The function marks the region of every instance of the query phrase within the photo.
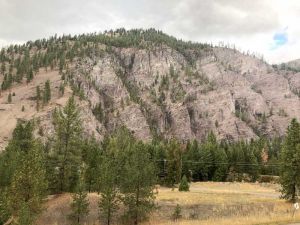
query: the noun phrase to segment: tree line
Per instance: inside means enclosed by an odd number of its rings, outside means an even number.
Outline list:
[[[27,83],[31,82],[36,74],[43,68],[47,71],[48,70],[58,69],[62,73],[63,70],[68,68],[68,65],[78,59],[88,57],[92,58],[96,56],[100,56],[106,53],[111,53],[115,47],[131,47],[145,49],[153,49],[166,45],[176,50],[184,55],[188,62],[192,63],[195,57],[200,56],[204,51],[208,51],[212,47],[206,44],[181,41],[175,38],[155,29],[138,29],[126,30],[123,28],[112,30],[101,33],[94,33],[78,35],[64,35],[60,37],[55,35],[47,39],[41,39],[34,41],[30,41],[21,45],[11,45],[0,50],[0,72],[3,76],[3,79],[0,90],[9,90],[15,82],[20,83],[25,79]],[[105,49],[100,45],[106,45]]]
[[[300,151],[300,125],[295,119],[290,123],[285,140],[278,139],[268,140],[263,138],[249,142],[243,141],[233,143],[227,142],[218,142],[214,134],[210,132],[202,143],[195,140],[184,143],[174,139],[144,143],[136,139],[132,133],[124,127],[117,129],[113,134],[105,136],[101,143],[92,137],[85,138],[82,131],[82,123],[75,99],[71,97],[65,107],[55,109],[53,113],[54,134],[45,144],[34,135],[37,125],[34,121],[19,121],[14,131],[13,136],[4,152],[0,153],[0,224],[4,224],[7,220],[12,220],[14,224],[32,225],[43,208],[43,204],[49,194],[56,194],[68,192],[73,193],[73,200],[71,204],[72,212],[69,218],[79,225],[88,213],[89,205],[88,192],[97,192],[100,196],[98,204],[100,220],[110,225],[115,220],[118,210],[124,208],[124,213],[116,220],[131,224],[137,224],[146,219],[155,207],[155,201],[154,186],[159,184],[174,188],[180,183],[179,190],[188,191],[188,182],[195,181],[230,181],[241,180],[256,181],[261,174],[270,175],[280,175],[283,197],[296,202],[300,185],[299,179]]]

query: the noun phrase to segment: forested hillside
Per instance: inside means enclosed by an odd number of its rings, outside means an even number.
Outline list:
[[[281,175],[284,197],[294,201],[297,196],[296,190],[300,186],[294,171],[298,171],[298,164],[290,159],[299,160],[300,126],[296,119],[300,119],[299,93],[300,89],[300,77],[297,71],[281,66],[272,66],[248,53],[242,53],[233,48],[181,41],[156,30],[131,30],[120,29],[109,32],[57,37],[28,42],[23,45],[13,45],[2,49],[0,53],[1,76],[0,123],[0,224],[6,223],[27,225],[36,223],[49,195],[59,196],[64,193],[73,193],[72,214],[66,216],[67,224],[80,224],[89,212],[88,191],[101,195],[98,202],[100,221],[108,225],[112,222],[138,224],[146,219],[155,208],[155,184],[173,188],[179,186],[180,191],[188,191],[190,181],[269,181],[279,180],[273,176]]]
[[[125,126],[134,133],[135,137],[145,140],[161,139],[174,137],[184,141],[195,139],[203,141],[211,130],[219,140],[228,140],[232,141],[256,139],[260,137],[280,137],[284,135],[287,125],[293,117],[299,118],[299,74],[281,67],[271,66],[252,55],[222,46],[215,47],[210,45],[182,41],[155,30],[129,30],[120,29],[103,33],[72,36],[52,37],[2,49],[0,54],[1,78],[0,125],[5,128],[0,131],[0,143],[3,149],[10,137],[18,119],[41,118],[40,129],[45,131],[45,137],[53,131],[53,127],[49,122],[55,107],[65,105],[67,98],[72,92],[80,98],[81,112],[83,116],[85,133],[89,136],[93,134],[98,141],[118,127]],[[48,88],[52,95],[47,97],[45,84],[49,79]]]

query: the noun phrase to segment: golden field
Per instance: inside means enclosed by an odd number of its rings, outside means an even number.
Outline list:
[[[220,225],[245,225],[268,224],[285,224],[294,223],[300,220],[300,211],[294,211],[292,204],[280,199],[279,186],[275,184],[241,183],[198,182],[200,183],[191,183],[190,192],[178,192],[178,189],[173,190],[169,188],[160,187],[156,196],[156,209],[150,217],[149,221],[143,223],[143,225],[169,225],[173,224],[184,225],[209,225],[213,224]],[[67,194],[56,196],[52,196],[46,204],[46,209],[38,220],[38,225],[52,225],[56,224],[63,225],[67,225],[71,224],[67,217],[70,212],[71,195]],[[99,197],[96,193],[89,194],[90,206],[90,213],[84,224],[91,225],[102,225],[99,221],[97,202]],[[177,204],[180,204],[182,217],[177,221],[172,220],[172,214]],[[120,224],[116,219],[113,224]],[[119,214],[121,214],[123,209],[120,210]]]

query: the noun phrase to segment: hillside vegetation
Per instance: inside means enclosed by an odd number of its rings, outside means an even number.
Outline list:
[[[1,50],[0,56],[1,72],[0,80],[2,96],[0,100],[0,122],[5,128],[0,130],[0,144],[4,147],[11,136],[13,128],[17,120],[35,117],[43,117],[44,129],[51,133],[51,126],[47,124],[55,106],[64,104],[62,92],[69,86],[76,95],[80,96],[85,123],[85,133],[89,135],[93,134],[100,140],[116,128],[124,125],[133,132],[136,137],[146,140],[175,137],[185,141],[191,139],[203,140],[210,131],[214,132],[219,140],[228,140],[232,141],[256,139],[261,136],[274,137],[283,136],[291,117],[300,118],[299,92],[300,82],[299,74],[280,67],[273,67],[252,55],[240,53],[236,50],[225,47],[214,47],[209,45],[182,41],[154,29],[144,30],[129,30],[119,29],[103,33],[56,37],[28,42],[23,45],[13,45]],[[53,97],[36,112],[36,86],[40,86],[42,93],[44,84],[49,79]],[[11,102],[8,102],[9,93],[13,94]]]
[[[300,125],[296,120],[300,118],[299,91],[299,74],[292,70],[271,66],[252,55],[241,53],[234,49],[181,41],[153,29],[145,30],[129,30],[120,29],[101,34],[55,37],[1,49],[0,58],[1,63],[0,136],[0,224],[32,225],[48,219],[45,207],[52,208],[51,201],[62,201],[64,217],[55,216],[59,209],[53,209],[53,222],[68,224],[81,224],[89,218],[96,218],[95,204],[100,224],[140,224],[146,221],[156,224],[169,223],[169,213],[173,222],[189,218],[181,212],[189,213],[192,206],[169,191],[178,187],[181,196],[185,197],[197,207],[207,200],[202,196],[198,198],[198,184],[190,184],[197,181],[234,182],[280,182],[282,197],[293,202],[297,202],[300,185],[299,172],[300,158]],[[204,206],[219,214],[217,219],[226,224],[226,219],[219,204],[238,212],[235,216],[246,222],[251,210],[259,218],[264,214],[271,216],[260,221],[280,221],[277,216],[281,214],[286,221],[290,212],[286,203],[278,200],[278,191],[266,196],[256,193],[264,201],[260,206],[257,199],[249,198],[250,209],[240,199],[228,198],[229,204],[236,201],[236,205],[228,205],[223,201]],[[210,212],[201,217],[195,208],[195,221],[199,220],[205,224],[213,221]],[[172,189],[161,188],[163,194],[158,194],[158,185]],[[158,205],[166,215],[159,215]],[[171,199],[164,199],[164,190]],[[220,194],[226,198],[223,188]]]

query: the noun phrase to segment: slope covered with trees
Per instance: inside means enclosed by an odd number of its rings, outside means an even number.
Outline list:
[[[158,184],[174,188],[181,182],[181,191],[188,191],[190,181],[265,181],[280,174],[283,197],[296,201],[299,187],[298,176],[293,172],[298,171],[299,125],[296,119],[287,127],[293,117],[300,119],[300,109],[298,93],[297,73],[269,65],[255,56],[222,46],[216,46],[182,41],[155,30],[129,30],[119,29],[103,33],[72,36],[53,37],[2,49],[0,53],[1,72],[0,125],[0,142],[2,149],[0,157],[0,224],[10,221],[21,224],[33,224],[42,209],[43,203],[49,194],[74,193],[71,205],[73,212],[67,219],[75,223],[81,223],[88,213],[87,192],[97,192],[101,197],[98,203],[100,220],[108,224],[119,221],[137,224],[146,219],[155,207],[154,186]],[[120,213],[119,208],[125,209]]]
[[[32,41],[22,45],[13,45],[2,49],[0,54],[1,74],[0,78],[3,100],[0,106],[0,113],[15,115],[12,109],[8,108],[7,103],[13,107],[18,103],[22,109],[22,97],[19,102],[13,95],[15,90],[20,89],[25,84],[36,87],[36,95],[29,93],[27,99],[30,106],[34,100],[38,112],[47,111],[52,114],[51,105],[63,96],[68,87],[87,104],[85,113],[89,118],[83,120],[98,120],[84,127],[90,126],[84,133],[97,133],[97,140],[113,132],[117,127],[125,126],[132,131],[137,138],[149,140],[175,137],[184,141],[191,139],[204,140],[210,131],[214,132],[218,140],[249,140],[261,137],[269,137],[283,136],[288,124],[292,117],[300,118],[298,92],[299,87],[298,74],[280,67],[272,66],[248,53],[242,53],[223,45],[218,46],[182,41],[154,29],[144,30],[139,29],[133,30],[118,29],[113,31],[72,36],[68,35]],[[3,144],[7,136],[11,136],[12,128],[7,134],[0,134]],[[30,114],[39,114],[30,107]],[[52,75],[47,80],[43,74]],[[17,114],[14,120],[23,116]],[[36,83],[43,78],[42,83]]]

